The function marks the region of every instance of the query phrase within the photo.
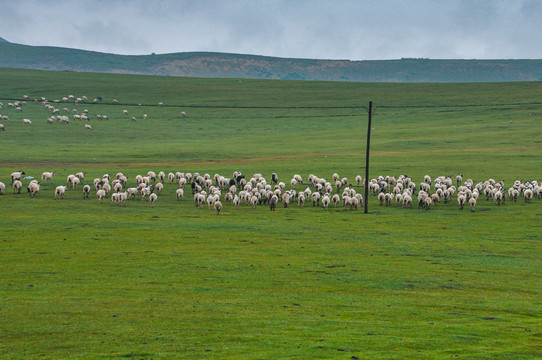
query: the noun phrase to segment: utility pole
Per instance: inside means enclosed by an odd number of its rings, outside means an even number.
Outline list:
[[[366,154],[365,177],[365,190],[364,213],[367,214],[368,212],[368,196],[369,184],[368,186],[369,178],[369,162],[370,140],[371,129],[372,107],[372,101],[369,102],[368,116],[368,120],[367,141]]]

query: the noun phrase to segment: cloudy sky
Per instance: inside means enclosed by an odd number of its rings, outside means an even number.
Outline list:
[[[69,0],[0,0],[0,36],[11,42],[32,45],[56,46],[131,55],[193,51],[211,51],[302,58],[367,60],[418,57],[438,59],[522,59],[542,58],[542,25],[542,1],[538,0],[371,0],[191,0]]]

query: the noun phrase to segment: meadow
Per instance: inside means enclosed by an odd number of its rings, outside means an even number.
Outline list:
[[[217,173],[230,177],[234,171],[271,177],[273,171],[287,184],[293,175],[329,177],[336,172],[352,181],[356,174],[364,175],[365,139],[368,101],[374,104],[370,177],[406,174],[419,184],[425,174],[453,176],[460,173],[476,182],[493,178],[511,186],[515,179],[542,181],[541,83],[393,84],[184,78],[0,69],[0,114],[10,117],[0,135],[0,180],[8,187],[0,199],[0,358],[260,359],[431,359],[454,358],[481,359],[542,359],[542,291],[541,200],[510,202],[500,206],[480,198],[476,211],[459,210],[455,201],[426,210],[379,206],[377,198],[369,196],[369,212],[294,205],[271,212],[269,208],[225,205],[220,215],[206,207],[196,209],[188,188],[182,201],[175,201],[175,186],[167,183],[154,208],[142,200],[129,200],[125,208],[82,198],[82,190],[68,190],[64,200],[54,200],[54,187],[65,184],[67,175],[86,170],[85,184],[104,174],[124,173],[132,186],[136,175],[147,171]],[[33,98],[59,99],[70,94],[104,99],[96,104],[53,104],[59,108],[89,109],[91,132],[80,122],[46,124],[51,113],[31,100],[18,112],[6,105],[27,95]],[[55,171],[52,184],[44,184],[37,198],[31,199],[25,191],[15,195],[10,187],[10,173],[20,170],[38,179],[43,171]],[[109,120],[96,120],[96,114],[108,114]],[[32,119],[32,126],[23,125],[21,118]]]

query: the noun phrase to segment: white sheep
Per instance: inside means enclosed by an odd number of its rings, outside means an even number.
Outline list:
[[[42,175],[41,179],[43,183],[52,182],[52,177],[54,176],[54,172],[43,172]]]
[[[13,190],[14,188],[14,193],[20,194],[21,188],[22,190],[22,185],[21,181],[17,180],[15,180],[12,182]]]
[[[218,200],[216,201],[215,201],[213,206],[217,213],[217,215],[219,215],[223,207],[221,202]]]
[[[469,204],[471,209],[471,212],[474,212],[475,210],[476,203],[477,201],[475,197],[471,197],[469,200]]]
[[[89,198],[90,190],[91,190],[90,185],[86,184],[88,185],[84,185],[83,190],[83,197],[84,199],[88,199]]]
[[[85,129],[92,131],[93,130],[91,126],[92,125],[86,124],[85,125]]]
[[[0,195],[3,195],[5,192],[5,184],[2,182],[0,182]]]
[[[156,189],[157,194],[161,194],[161,192],[163,188],[163,186],[164,186],[162,182],[157,182],[155,186],[155,191]]]
[[[40,189],[40,185],[36,181],[30,183],[27,189],[30,194],[30,197],[35,197],[37,196]]]
[[[237,210],[239,208],[240,202],[240,197],[237,195],[236,194],[233,200],[233,203]]]
[[[0,131],[5,131],[5,129],[4,124],[0,124]]]
[[[19,172],[15,172],[11,173],[10,178],[11,176],[11,184],[13,184],[15,180],[19,180],[23,177],[21,176],[26,174],[25,173],[24,171],[17,171]]]
[[[327,194],[322,197],[322,205],[324,209],[325,210],[327,211],[329,205],[331,200],[330,201],[330,197]]]
[[[66,191],[67,190],[67,186],[57,186],[55,190],[55,191],[54,199],[56,200],[58,196],[58,199],[63,199]]]
[[[149,198],[152,209],[154,207],[158,197],[157,198],[157,194],[153,193],[151,194],[150,194]]]
[[[32,125],[32,121],[28,119],[24,118],[25,119],[22,119],[23,124],[28,125]]]
[[[72,187],[74,190],[77,189],[80,182],[80,179],[79,178],[74,176],[71,181]]]

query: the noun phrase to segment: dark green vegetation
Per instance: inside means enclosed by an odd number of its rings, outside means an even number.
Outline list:
[[[437,60],[408,58],[397,60],[362,61],[297,59],[235,54],[204,52],[195,52],[142,55],[133,56],[102,53],[66,48],[22,45],[0,40],[0,66],[16,68],[87,72],[121,73],[155,75],[208,77],[215,78],[239,78],[305,80],[373,82],[492,82],[515,81],[542,81],[542,60]]]
[[[247,174],[276,172],[285,183],[297,172],[306,179],[310,173],[329,178],[334,171],[351,179],[361,172],[367,112],[363,108],[371,99],[375,105],[371,176],[408,174],[418,183],[426,173],[432,176],[463,174],[477,182],[492,177],[510,185],[514,179],[541,181],[542,150],[540,101],[542,90],[538,83],[454,84],[378,84],[178,78],[47,72],[0,69],[0,100],[5,104],[0,113],[10,117],[0,135],[1,153],[0,179],[9,187],[0,199],[0,262],[0,358],[159,358],[344,359],[407,358],[530,359],[542,357],[541,201],[509,203],[501,207],[480,198],[476,213],[458,210],[455,202],[426,210],[381,207],[370,197],[370,213],[306,207],[251,208],[244,205],[237,211],[228,204],[219,216],[207,208],[195,209],[189,189],[181,202],[175,201],[175,185],[166,185],[153,210],[146,201],[130,200],[125,208],[83,199],[81,191],[68,190],[65,200],[53,200],[53,189],[76,171],[88,171],[86,184],[106,173],[124,172],[133,186],[135,175],[154,170],[230,174],[237,169]],[[104,98],[100,104],[59,104],[55,106],[90,110],[92,133],[79,122],[46,124],[50,112],[30,101],[19,114],[5,105],[26,94],[33,98],[59,99],[69,95]],[[55,171],[53,185],[45,185],[36,199],[11,193],[9,174],[20,169],[37,178],[44,171]],[[95,120],[95,114],[108,114],[108,121]],[[32,119],[32,126],[23,126],[21,118]]]

